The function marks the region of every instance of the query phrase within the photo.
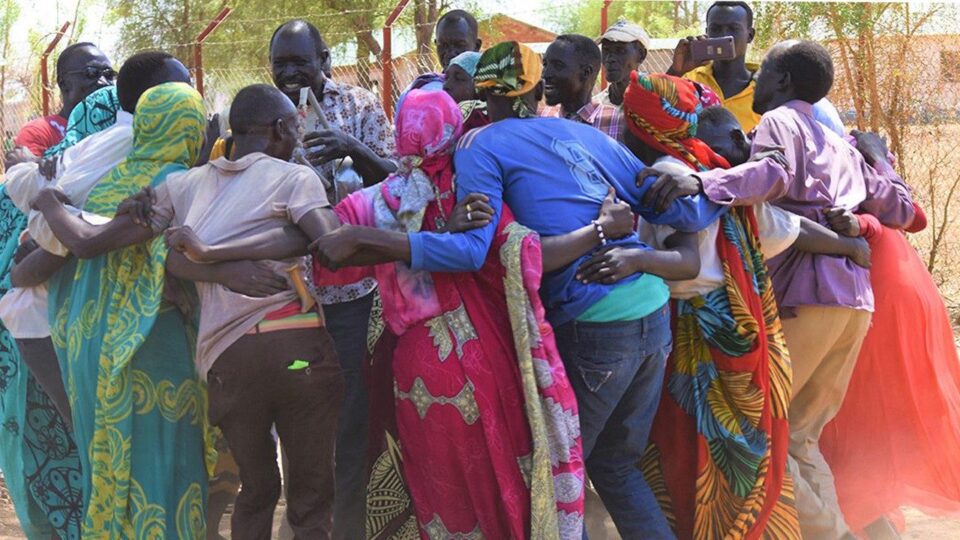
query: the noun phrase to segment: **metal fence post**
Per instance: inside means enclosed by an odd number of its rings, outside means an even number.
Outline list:
[[[194,52],[194,62],[196,86],[197,91],[203,96],[204,94],[202,57],[202,44],[205,40],[223,21],[233,10],[229,7],[224,7],[220,12],[197,37],[195,41]]]
[[[396,6],[387,18],[383,27],[383,42],[381,56],[382,83],[381,88],[383,108],[388,117],[392,118],[393,101],[392,92],[393,81],[392,62],[392,25],[402,12],[410,0],[399,0]]]
[[[71,23],[68,21],[63,24],[41,56],[40,63],[42,94],[42,108],[43,116],[49,115],[50,101],[50,94],[49,79],[47,65],[48,58],[62,38],[69,27]]]

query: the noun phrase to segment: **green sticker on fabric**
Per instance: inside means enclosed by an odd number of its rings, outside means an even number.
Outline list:
[[[288,366],[287,370],[301,370],[307,367],[309,367],[309,363],[303,360],[295,360]]]

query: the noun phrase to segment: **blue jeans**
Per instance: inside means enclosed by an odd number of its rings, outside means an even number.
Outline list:
[[[675,538],[651,490],[638,466],[647,446],[649,434],[660,397],[666,361],[672,348],[669,304],[646,317],[634,321],[603,323],[571,322],[556,328],[557,345],[578,401],[586,470],[623,539],[671,539]]]

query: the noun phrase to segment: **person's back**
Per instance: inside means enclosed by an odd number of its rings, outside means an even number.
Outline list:
[[[696,231],[715,218],[720,208],[701,205],[697,198],[684,199],[663,213],[655,215],[642,209],[640,201],[650,182],[637,187],[636,176],[646,166],[622,145],[591,126],[556,118],[528,118],[503,120],[470,132],[462,138],[455,156],[459,198],[473,191],[490,195],[495,209],[503,202],[509,206],[518,222],[544,236],[559,236],[591,224],[598,214],[604,198],[612,186],[619,197],[650,219],[671,224],[681,230]],[[560,270],[544,275],[541,291],[551,324],[557,325],[577,317],[616,288],[644,279],[666,297],[666,289],[661,280],[648,274],[630,276],[616,285],[578,283],[574,275],[585,256]],[[635,233],[607,244],[646,248]],[[469,231],[468,237],[492,235],[492,231]],[[429,265],[443,258],[427,251]]]

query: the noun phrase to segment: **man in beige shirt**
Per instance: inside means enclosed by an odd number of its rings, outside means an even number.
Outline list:
[[[196,360],[198,372],[208,380],[210,421],[221,429],[239,467],[242,486],[232,517],[232,539],[270,539],[273,514],[280,492],[280,479],[271,429],[275,424],[289,460],[288,519],[298,538],[329,538],[332,526],[334,445],[338,415],[343,395],[343,378],[331,338],[323,325],[323,315],[315,309],[302,312],[299,297],[285,280],[274,275],[264,279],[264,294],[255,297],[239,294],[219,284],[204,281],[210,273],[199,272],[172,248],[167,260],[167,270],[175,277],[196,281],[201,307]],[[296,108],[279,90],[269,85],[253,85],[238,92],[230,112],[236,150],[233,161],[221,158],[197,168],[171,175],[153,193],[149,190],[121,204],[118,216],[103,226],[93,226],[71,217],[88,243],[108,246],[108,251],[149,240],[169,227],[180,226],[208,244],[255,243],[259,235],[297,228],[313,239],[339,226],[320,180],[310,168],[288,162],[298,137]],[[282,277],[291,266],[303,264],[302,258],[287,258],[296,252],[271,242],[264,251],[284,250],[266,257]],[[250,259],[249,250],[240,253],[235,259]],[[299,254],[306,254],[301,240]],[[140,204],[154,198],[152,205]]]

